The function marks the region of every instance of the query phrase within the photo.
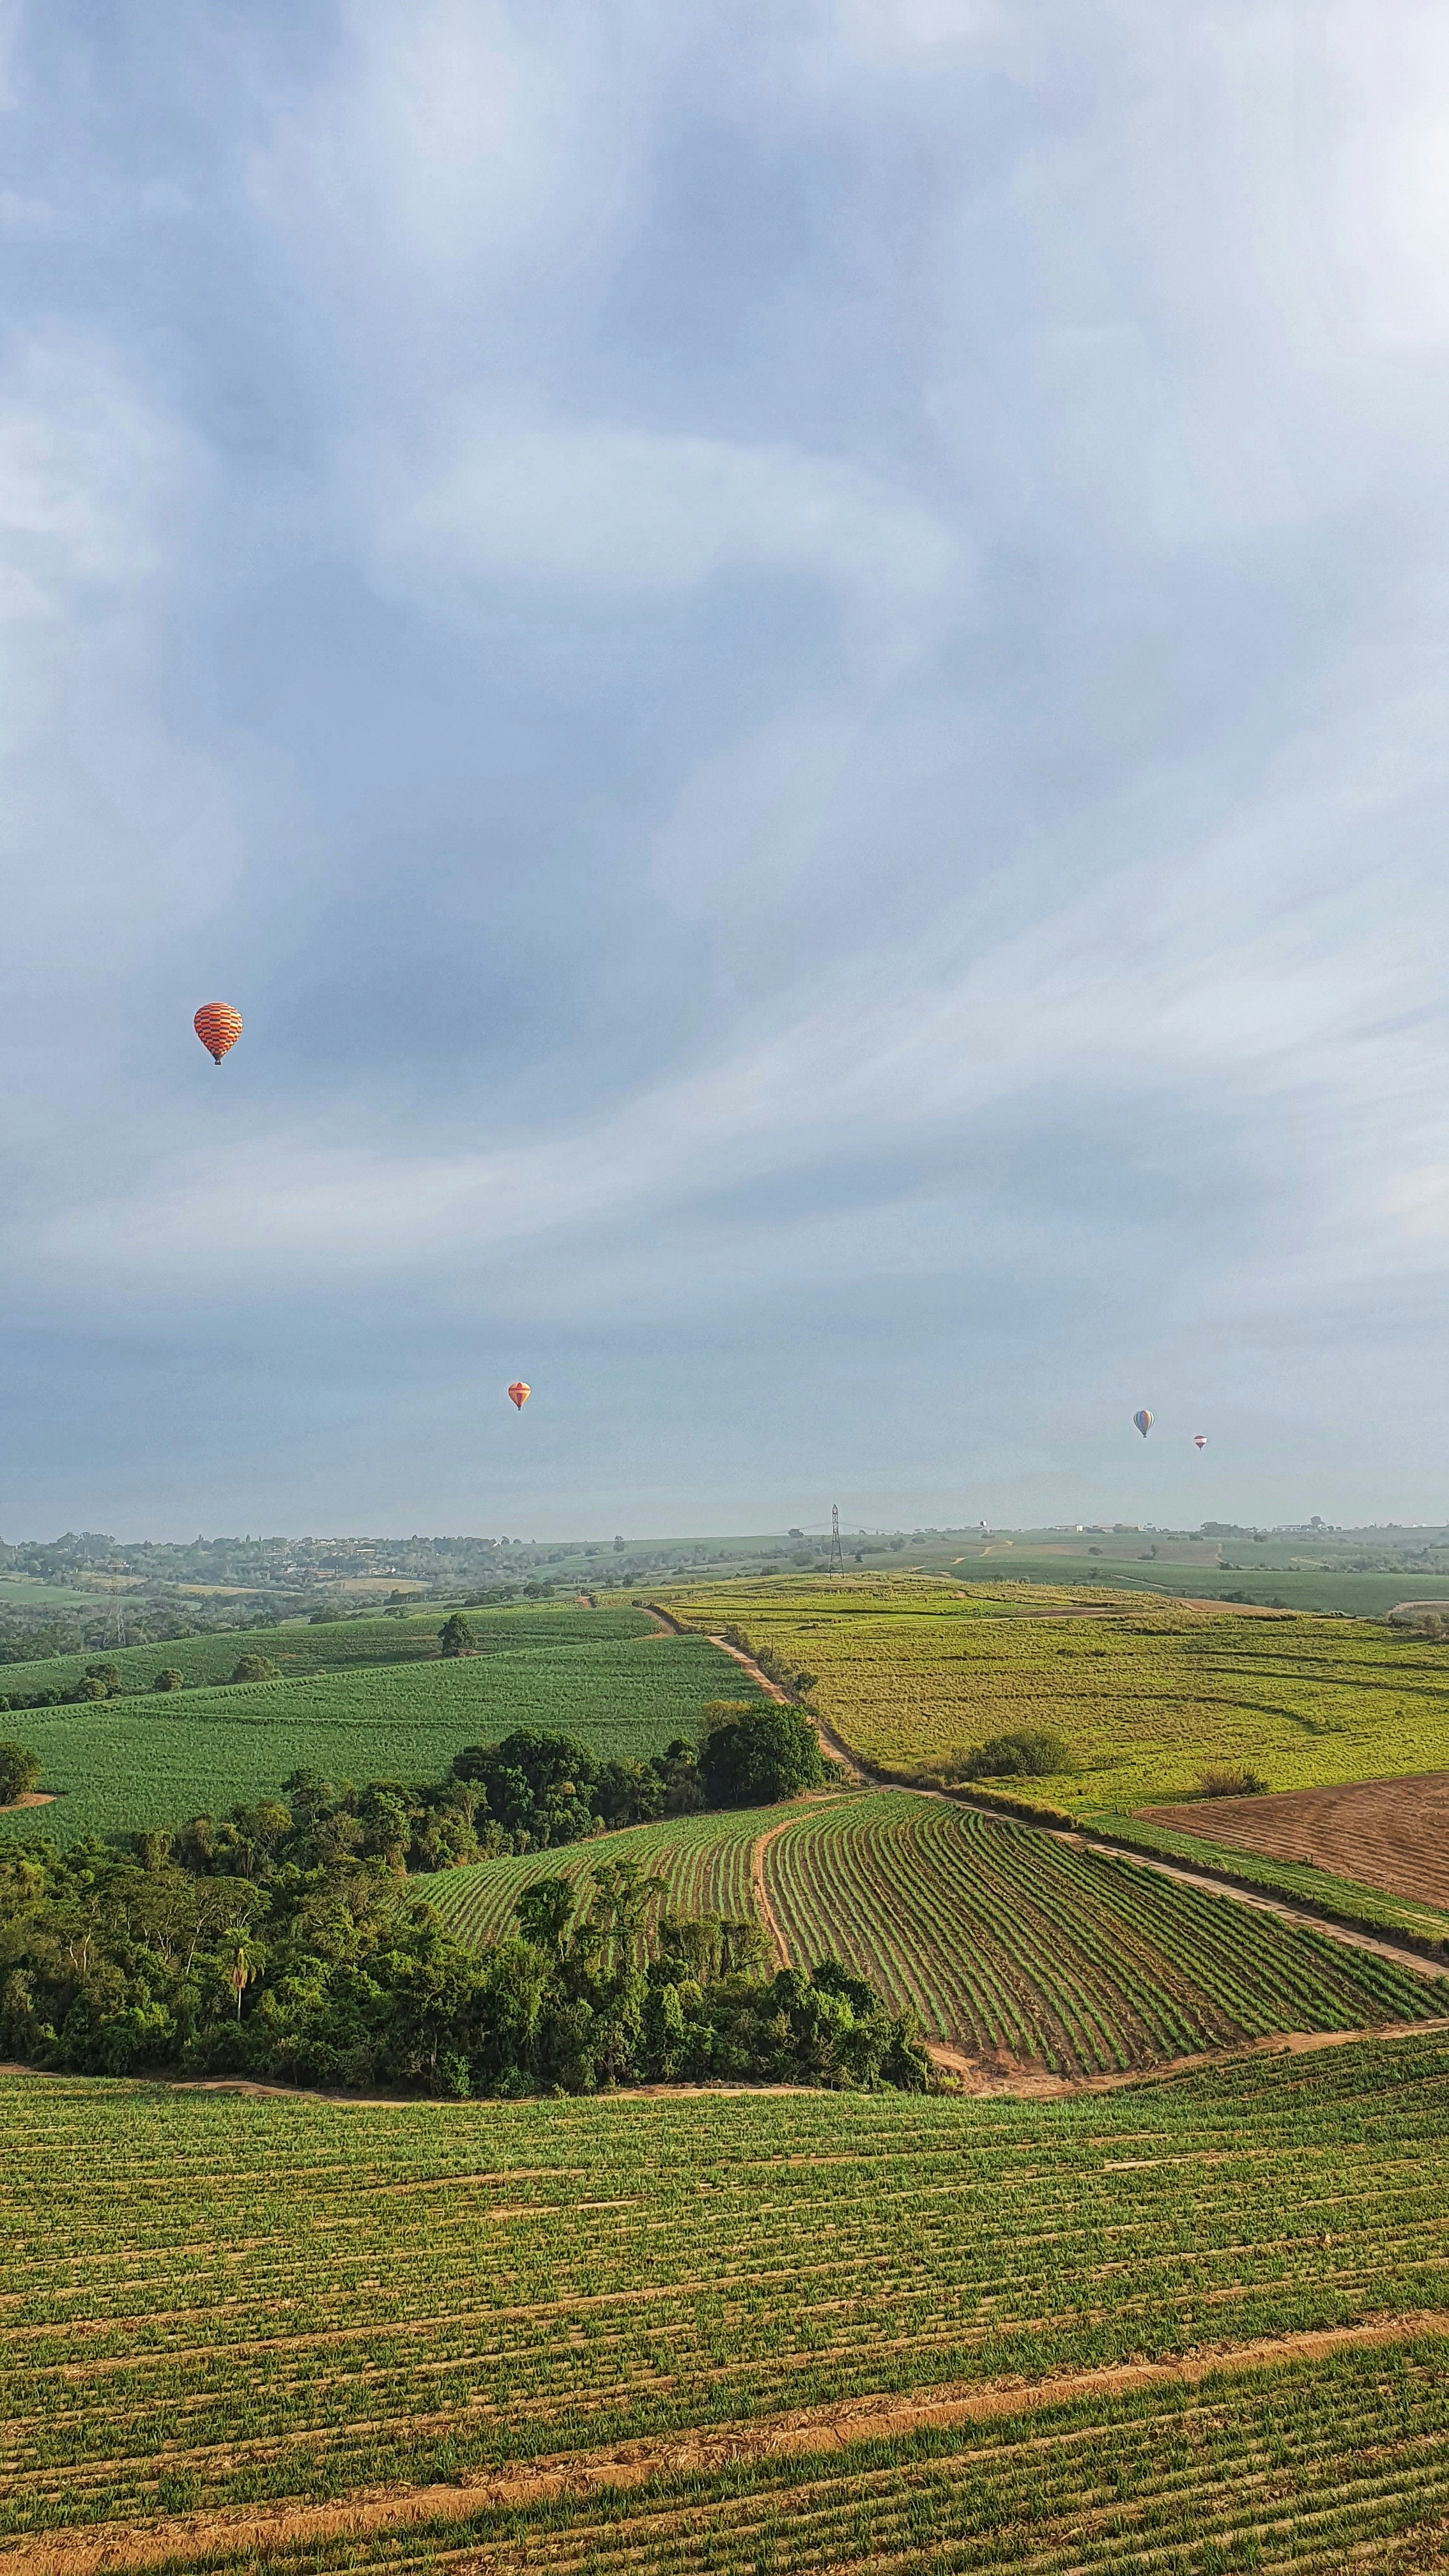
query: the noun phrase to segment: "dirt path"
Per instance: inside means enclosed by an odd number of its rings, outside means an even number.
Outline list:
[[[921,2431],[987,2421],[1092,2399],[1103,2402],[1146,2387],[1193,2389],[1214,2376],[1259,2372],[1355,2349],[1381,2348],[1429,2337],[1449,2337],[1449,2311],[1426,2310],[1395,2317],[1197,2350],[1168,2360],[1140,2360],[1027,2382],[948,2383],[907,2393],[881,2392],[713,2429],[628,2441],[608,2449],[549,2455],[523,2467],[446,2484],[362,2490],[349,2500],[323,2505],[238,2506],[216,2512],[52,2531],[0,2549],[0,2576],[125,2576],[125,2571],[271,2551],[428,2523],[459,2522],[486,2511],[639,2486],[655,2475],[716,2472],[755,2459],[839,2454],[855,2444],[899,2441]]]
[[[788,1967],[794,1964],[781,1926],[773,1908],[765,1883],[763,1859],[765,1847],[787,1829],[795,1820],[791,1815],[757,1836],[752,1844],[750,1858],[751,1893],[760,1918],[768,1932],[774,1948],[778,1966]]]

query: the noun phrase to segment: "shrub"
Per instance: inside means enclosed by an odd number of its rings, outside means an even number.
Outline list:
[[[960,1775],[967,1780],[1015,1776],[1043,1777],[1070,1772],[1073,1766],[1069,1749],[1061,1736],[1051,1731],[1021,1730],[990,1738],[968,1756]]]
[[[251,1652],[240,1655],[229,1679],[234,1683],[265,1681],[278,1678],[277,1668],[269,1658],[259,1653]]]
[[[174,1667],[162,1669],[153,1678],[152,1689],[157,1692],[170,1692],[178,1690],[184,1686],[184,1678],[181,1672]]]
[[[1232,1797],[1265,1794],[1269,1793],[1269,1783],[1246,1766],[1233,1767],[1208,1767],[1200,1773],[1200,1794],[1205,1797]]]
[[[113,1662],[91,1662],[85,1666],[85,1679],[101,1682],[103,1696],[113,1696],[119,1694],[121,1687],[121,1678],[118,1668]]]
[[[75,1702],[104,1702],[110,1695],[104,1682],[97,1674],[87,1673],[76,1686],[74,1697]]]
[[[40,1774],[40,1758],[13,1741],[0,1742],[0,1805],[9,1805],[33,1790]]]

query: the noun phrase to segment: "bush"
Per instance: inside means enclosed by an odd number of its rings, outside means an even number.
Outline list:
[[[707,1803],[725,1808],[776,1803],[824,1781],[824,1766],[814,1729],[796,1708],[777,1702],[707,1702],[701,1713],[705,1728],[699,1756],[699,1781]]]
[[[240,1656],[230,1676],[231,1683],[267,1681],[278,1677],[277,1668],[269,1658],[259,1653],[249,1652]]]
[[[1230,1797],[1269,1794],[1269,1783],[1247,1767],[1209,1767],[1200,1774],[1200,1794],[1205,1797]]]
[[[184,1678],[181,1672],[175,1668],[165,1668],[157,1673],[153,1679],[152,1690],[158,1692],[169,1692],[180,1690],[184,1685]]]
[[[33,1790],[40,1774],[40,1758],[13,1741],[0,1742],[0,1805],[10,1805]]]
[[[85,1679],[99,1682],[102,1686],[101,1696],[113,1696],[119,1694],[121,1687],[121,1678],[117,1666],[111,1662],[92,1662],[85,1666]]]
[[[970,1754],[962,1768],[961,1777],[967,1780],[1017,1776],[1042,1777],[1069,1772],[1073,1767],[1069,1748],[1060,1736],[1050,1731],[1018,1730],[988,1740]]]

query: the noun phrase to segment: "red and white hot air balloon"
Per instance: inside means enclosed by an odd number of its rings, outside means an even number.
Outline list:
[[[531,1392],[531,1388],[527,1382],[519,1380],[510,1384],[507,1390],[508,1396],[516,1408],[521,1411]]]
[[[232,1006],[219,1002],[212,1002],[202,1006],[195,1012],[193,1025],[199,1040],[211,1054],[215,1063],[219,1068],[223,1057],[242,1035],[243,1024],[241,1016]]]
[[[1198,1434],[1193,1436],[1193,1444],[1200,1453],[1207,1445],[1207,1435]]]

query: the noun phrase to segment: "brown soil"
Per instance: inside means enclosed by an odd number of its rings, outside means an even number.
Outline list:
[[[1407,1899],[1449,1910],[1449,1770],[1422,1775],[1252,1797],[1222,1798],[1140,1809],[1143,1818],[1231,1847],[1313,1865]]]
[[[353,2498],[329,2505],[244,2506],[127,2524],[110,2523],[28,2538],[0,2551],[0,2576],[122,2576],[123,2571],[280,2548],[432,2522],[461,2521],[481,2511],[640,2485],[656,2473],[715,2471],[756,2458],[838,2453],[857,2443],[897,2440],[926,2429],[983,2421],[1086,2399],[1105,2400],[1149,2385],[1195,2387],[1216,2373],[1249,2372],[1324,2358],[1343,2349],[1380,2347],[1449,2333],[1449,2313],[1431,2310],[1336,2328],[1203,2348],[1174,2359],[1135,2361],[1031,2382],[951,2383],[906,2394],[880,2393],[700,2432],[626,2442],[605,2450],[556,2454],[525,2467],[448,2484],[359,2491]]]
[[[32,1792],[23,1793],[15,1800],[0,1804],[0,1813],[11,1812],[21,1808],[28,1808],[54,1802],[57,1793]]]

